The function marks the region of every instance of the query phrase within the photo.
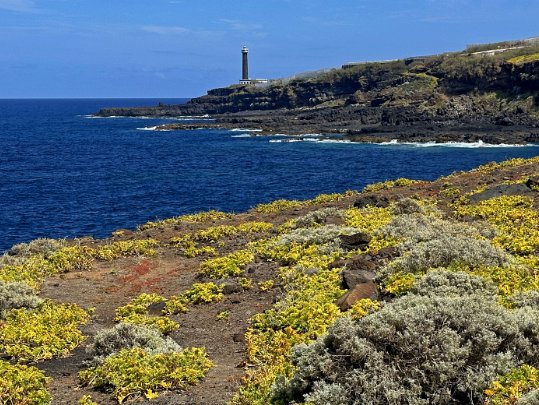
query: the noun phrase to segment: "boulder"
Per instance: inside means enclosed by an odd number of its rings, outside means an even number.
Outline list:
[[[361,196],[354,202],[354,207],[359,208],[363,208],[367,206],[377,207],[384,208],[389,206],[390,202],[388,198],[384,196],[376,195],[367,195]]]
[[[373,299],[373,300],[378,298],[378,294],[375,283],[369,280],[368,282],[356,285],[354,288],[345,293],[342,297],[337,300],[336,304],[342,311],[346,311],[350,309],[356,302],[362,299]]]
[[[355,270],[346,269],[341,272],[341,276],[342,282],[344,287],[348,289],[353,289],[356,285],[361,284],[368,283],[369,281],[373,281],[375,277],[375,273],[373,271],[365,270],[353,271]]]
[[[473,204],[493,198],[503,196],[524,195],[528,195],[532,192],[528,186],[524,184],[501,184],[496,186],[479,193],[473,195],[469,197],[470,204]]]
[[[163,315],[163,311],[165,307],[166,303],[164,301],[162,302],[153,303],[149,305],[148,304],[147,311],[148,315],[153,316],[159,316]]]
[[[341,247],[348,250],[364,248],[368,245],[371,240],[371,236],[362,232],[350,235],[340,235],[339,237],[341,240]]]

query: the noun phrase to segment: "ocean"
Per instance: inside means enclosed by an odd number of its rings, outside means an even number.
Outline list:
[[[56,238],[88,236],[105,237],[118,228],[133,228],[145,222],[210,209],[238,212],[244,211],[257,204],[280,198],[307,199],[322,193],[342,192],[349,189],[359,190],[370,183],[401,177],[428,180],[459,170],[467,170],[484,163],[518,157],[531,157],[539,154],[539,146],[521,147],[487,147],[481,144],[465,145],[375,145],[320,141],[319,137],[312,135],[301,140],[284,136],[264,137],[242,130],[201,130],[160,132],[151,130],[157,125],[172,120],[141,118],[92,118],[91,114],[103,107],[149,105],[184,102],[186,99],[112,99],[0,100],[0,252],[8,249],[14,244],[42,237]]]

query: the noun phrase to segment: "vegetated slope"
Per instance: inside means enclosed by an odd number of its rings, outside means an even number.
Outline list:
[[[98,115],[143,115],[166,116],[210,114],[216,117],[222,126],[247,125],[260,127],[268,131],[288,130],[293,133],[304,133],[315,130],[361,136],[363,140],[378,140],[388,133],[411,139],[430,132],[445,132],[446,139],[451,140],[451,133],[459,133],[460,139],[475,140],[474,135],[482,131],[504,132],[509,139],[512,132],[519,132],[519,141],[533,142],[539,139],[535,130],[539,123],[539,47],[536,40],[471,47],[462,52],[384,62],[350,64],[323,73],[276,81],[266,87],[234,85],[226,88],[210,90],[206,96],[196,98],[183,106],[163,105],[151,108],[117,108],[101,110]],[[487,49],[497,49],[494,54]],[[492,141],[500,142],[492,135]]]
[[[539,313],[536,294],[539,287],[539,158],[486,165],[467,173],[458,173],[429,183],[400,179],[370,186],[362,192],[324,195],[308,201],[275,201],[238,215],[212,211],[147,223],[135,231],[119,230],[106,240],[83,239],[72,241],[41,240],[16,246],[0,259],[0,342],[2,379],[0,397],[3,402],[39,404],[54,404],[134,402],[164,404],[255,404],[304,402],[319,404],[380,403],[463,403],[514,404],[521,395],[520,404],[534,403],[539,363],[537,356]]]

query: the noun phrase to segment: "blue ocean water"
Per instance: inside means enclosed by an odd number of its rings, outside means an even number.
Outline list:
[[[427,147],[311,142],[278,142],[283,138],[249,137],[240,131],[204,130],[160,132],[136,129],[154,126],[168,120],[123,118],[95,119],[85,117],[102,107],[140,105],[179,102],[183,100],[127,99],[86,100],[0,100],[0,252],[17,243],[41,237],[74,237],[88,235],[104,237],[117,228],[133,228],[146,221],[209,209],[241,212],[259,203],[281,198],[307,199],[321,193],[341,192],[350,189],[360,189],[369,183],[400,177],[430,180],[457,170],[467,170],[487,162],[517,157],[531,157],[539,154],[539,147],[468,148],[450,147]]]

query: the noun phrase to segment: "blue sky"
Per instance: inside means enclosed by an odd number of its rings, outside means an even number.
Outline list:
[[[65,97],[189,97],[204,94],[207,89],[225,86],[237,81],[241,73],[241,48],[245,43],[250,49],[251,77],[285,77],[299,72],[337,66],[350,61],[378,60],[464,49],[468,43],[480,43],[539,36],[539,0],[211,0],[0,0],[0,98]]]

